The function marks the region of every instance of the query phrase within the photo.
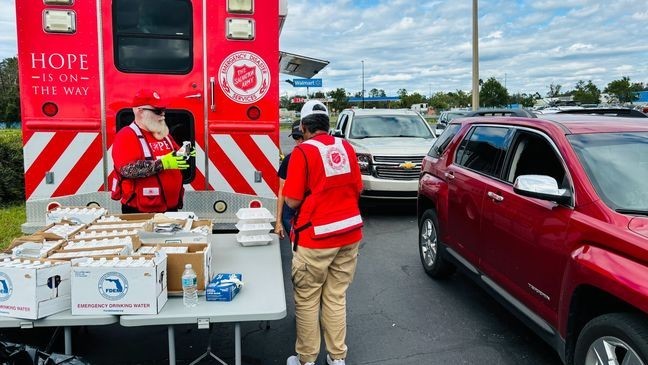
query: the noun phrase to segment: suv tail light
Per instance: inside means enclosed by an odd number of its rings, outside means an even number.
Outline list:
[[[372,160],[371,155],[367,154],[357,154],[357,160],[362,174],[369,175],[371,174],[371,162]]]

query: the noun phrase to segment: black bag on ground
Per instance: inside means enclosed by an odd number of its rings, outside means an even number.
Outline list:
[[[21,344],[16,344],[8,342],[0,342],[0,365],[56,365],[60,364],[71,365],[89,365],[89,363],[76,356],[67,355],[54,353],[50,354],[40,351],[34,347]]]

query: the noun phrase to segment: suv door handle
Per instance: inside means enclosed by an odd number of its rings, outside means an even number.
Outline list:
[[[447,179],[452,180],[455,178],[454,173],[451,171],[447,172],[445,172],[444,175]]]
[[[502,202],[504,199],[504,197],[495,193],[491,192],[488,192],[487,194],[489,198],[496,202]]]

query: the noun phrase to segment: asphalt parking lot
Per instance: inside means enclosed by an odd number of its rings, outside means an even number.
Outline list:
[[[551,348],[475,284],[461,274],[456,274],[444,281],[433,281],[422,270],[418,255],[416,214],[414,202],[361,202],[365,226],[356,276],[348,294],[348,364],[366,365],[449,364],[510,364],[559,365],[561,361]],[[161,326],[128,328],[112,325],[103,327],[75,328],[73,335],[73,352],[93,364],[168,364],[167,327]],[[243,363],[251,365],[268,364],[284,364],[286,358],[294,352],[294,310],[289,272],[291,250],[288,241],[283,241],[281,247],[288,316],[278,321],[245,323],[241,324]],[[178,364],[187,364],[204,352],[208,342],[208,331],[187,325],[176,327],[176,348]],[[48,345],[54,329],[2,330],[0,341],[29,343],[43,349]],[[233,325],[218,324],[213,327],[212,345],[214,352],[229,364],[234,363]],[[61,334],[51,344],[52,351],[63,352],[63,340]],[[282,130],[282,145],[285,153],[292,149],[292,142]],[[325,353],[321,353],[318,364],[325,364]]]
[[[420,266],[417,249],[417,230],[414,204],[374,203],[362,202],[365,226],[357,273],[348,295],[348,364],[382,365],[411,364],[533,364],[559,365],[560,361],[554,351],[483,291],[461,274],[454,275],[449,280],[435,281],[427,277]],[[94,364],[168,364],[166,327],[127,328],[113,325],[104,327],[91,327],[76,329],[73,335],[73,351]],[[242,328],[243,363],[248,364],[283,364],[294,348],[294,314],[289,273],[291,251],[287,241],[282,243],[282,254],[288,316],[280,321],[243,323]],[[187,364],[202,353],[207,344],[208,330],[198,330],[193,326],[178,326],[176,332],[176,349],[179,364]],[[45,349],[53,330],[49,329],[3,330],[0,339],[30,343]],[[212,344],[215,352],[229,363],[233,358],[233,325],[215,325]],[[53,351],[63,352],[63,341],[60,335],[53,343]],[[323,353],[318,364],[326,364]]]

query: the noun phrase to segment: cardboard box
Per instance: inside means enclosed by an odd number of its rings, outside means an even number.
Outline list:
[[[33,235],[29,236],[24,236],[14,239],[8,248],[4,252],[16,257],[37,259],[46,257],[60,248],[66,241],[62,239],[52,240],[46,240],[40,235]],[[31,252],[35,255],[26,254],[27,252],[20,253],[15,249],[26,243],[29,243],[42,246],[36,258],[35,252]]]
[[[83,238],[79,239],[69,240],[61,246],[60,250],[67,251],[77,251],[96,250],[112,248],[124,247],[125,246],[129,248],[125,251],[124,255],[130,255],[134,253],[139,249],[142,244],[138,236],[111,236],[113,237],[103,237],[95,239],[99,242],[103,240],[119,239],[123,239],[127,237],[130,237],[131,243],[122,245],[123,244],[118,244],[102,246],[91,246],[85,247],[76,245],[76,248],[72,248],[71,245],[73,243],[81,243],[86,242],[90,244],[93,239],[91,238]]]
[[[75,234],[80,231],[86,228],[86,224],[75,224],[71,222],[65,221],[57,223],[52,223],[48,225],[41,230],[35,232],[34,235],[41,235],[48,240],[67,239]],[[58,227],[63,226],[67,227],[67,234],[59,234],[55,233]]]
[[[146,227],[145,231],[140,232],[139,237],[143,243],[205,243],[207,239],[207,235],[211,234],[212,220],[194,220],[192,223],[190,228],[188,227],[184,230],[171,233],[162,233],[154,232],[154,226],[150,226]],[[202,228],[203,226],[207,234],[196,232],[190,230]]]
[[[50,260],[38,260],[41,262],[50,261],[52,266],[36,268],[20,267],[0,267],[0,315],[34,320],[69,309],[71,301],[70,263]]]
[[[73,315],[116,314],[157,314],[167,301],[167,256],[163,253],[144,257],[153,260],[154,266],[124,267],[90,266],[80,266],[83,261],[79,260],[73,261],[71,278],[72,288],[71,311]]]
[[[46,212],[45,220],[46,224],[57,223],[63,221],[69,221],[77,223],[88,224],[93,222],[100,217],[104,215],[107,211],[105,208],[99,207],[73,206],[65,207],[61,206]]]
[[[185,264],[192,264],[192,268],[196,272],[197,280],[197,287],[199,292],[203,292],[206,286],[213,274],[213,269],[211,263],[211,246],[207,243],[195,243],[191,244],[161,244],[164,246],[178,247],[183,246],[188,247],[188,253],[167,253],[168,282],[168,291],[170,295],[182,295],[182,289],[181,278],[185,268]],[[144,243],[141,247],[160,246],[156,244],[150,244]]]
[[[231,301],[238,293],[243,285],[242,281],[242,274],[238,273],[218,273],[208,285],[206,291],[206,301]]]
[[[152,219],[156,213],[142,213],[120,214],[109,214],[109,213],[98,219],[95,223],[113,223],[123,221],[146,221]]]

